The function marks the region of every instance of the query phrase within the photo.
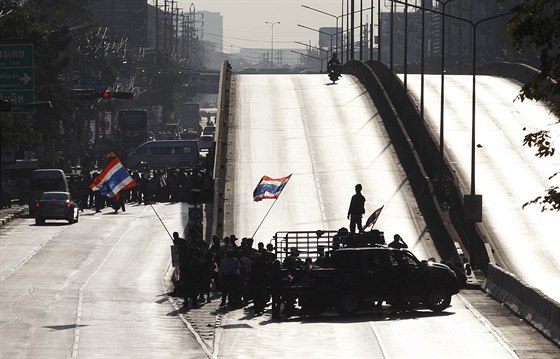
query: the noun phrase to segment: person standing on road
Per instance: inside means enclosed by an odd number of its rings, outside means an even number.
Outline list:
[[[234,307],[238,305],[237,288],[236,288],[238,280],[240,273],[240,265],[238,259],[234,255],[234,251],[231,249],[226,249],[225,256],[220,264],[220,272],[222,280],[222,297],[220,306],[222,307],[228,304],[228,300],[230,305]]]
[[[186,285],[185,280],[187,279],[188,267],[189,262],[188,259],[188,251],[187,244],[185,239],[180,237],[178,232],[173,232],[173,244],[176,246],[179,258],[179,278],[180,290],[183,294],[184,300],[184,307],[188,307],[188,296],[186,290]]]
[[[281,264],[279,260],[275,260],[273,263],[269,281],[270,285],[270,289],[272,300],[272,320],[277,320],[281,319],[280,312],[282,300],[282,281]]]
[[[357,184],[355,187],[355,193],[352,197],[348,211],[347,217],[350,221],[350,232],[355,235],[356,231],[356,225],[358,229],[358,232],[362,232],[362,217],[365,212],[365,197],[361,194],[362,188],[362,184]]]

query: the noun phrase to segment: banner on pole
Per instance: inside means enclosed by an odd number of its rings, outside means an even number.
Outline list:
[[[277,199],[288,182],[292,174],[277,179],[266,176],[263,176],[257,185],[253,192],[253,197],[255,202],[261,201],[263,199]]]

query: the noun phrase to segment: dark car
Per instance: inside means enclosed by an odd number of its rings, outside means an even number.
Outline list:
[[[67,220],[71,224],[78,221],[79,215],[78,205],[73,200],[69,192],[44,192],[40,198],[35,204],[35,220],[36,224],[44,224],[46,219],[58,219]]]
[[[305,311],[313,315],[320,314],[326,307],[333,306],[340,315],[352,315],[365,303],[372,304],[377,301],[386,301],[401,308],[411,308],[420,303],[435,312],[440,312],[450,306],[451,296],[459,292],[460,286],[455,274],[448,266],[434,262],[420,261],[408,250],[391,248],[384,246],[361,248],[347,248],[331,251],[324,265],[309,272],[299,270],[292,274],[294,278],[286,289],[288,295],[299,298]]]

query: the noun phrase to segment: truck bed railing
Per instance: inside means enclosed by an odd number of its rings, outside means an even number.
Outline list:
[[[328,251],[335,249],[332,245],[337,244],[337,248],[352,247],[363,247],[385,245],[384,233],[376,229],[367,232],[356,234],[351,234],[346,231],[335,230],[297,231],[282,231],[276,232],[271,242],[275,248],[277,259],[283,261],[286,257],[290,255],[291,248],[295,248],[299,251],[299,255],[302,259],[309,257],[314,260],[321,256]]]
[[[336,230],[319,230],[315,231],[284,231],[276,232],[271,242],[274,246],[277,257],[281,262],[290,254],[290,248],[297,248],[302,258],[311,257],[309,258],[315,259],[319,257],[319,253],[325,252],[332,249],[333,241],[334,236],[338,233]]]

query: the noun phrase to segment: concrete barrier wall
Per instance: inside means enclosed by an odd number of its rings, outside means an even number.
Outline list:
[[[529,323],[547,338],[560,345],[560,303],[553,300],[540,291],[528,285],[514,275],[501,268],[494,263],[490,263],[488,267],[487,278],[483,288],[488,295],[502,303],[512,310],[515,314]]]
[[[501,76],[502,77],[512,78],[522,83],[526,83],[537,74],[538,74],[539,70],[531,66],[525,64],[508,62],[497,62],[480,66],[482,67],[477,68],[477,73],[481,75]]]
[[[218,93],[216,124],[214,170],[213,169],[214,183],[213,216],[211,233],[223,239],[224,225],[224,203],[225,181],[226,168],[227,140],[230,99],[230,90],[232,73],[230,63],[226,61],[221,65]]]

